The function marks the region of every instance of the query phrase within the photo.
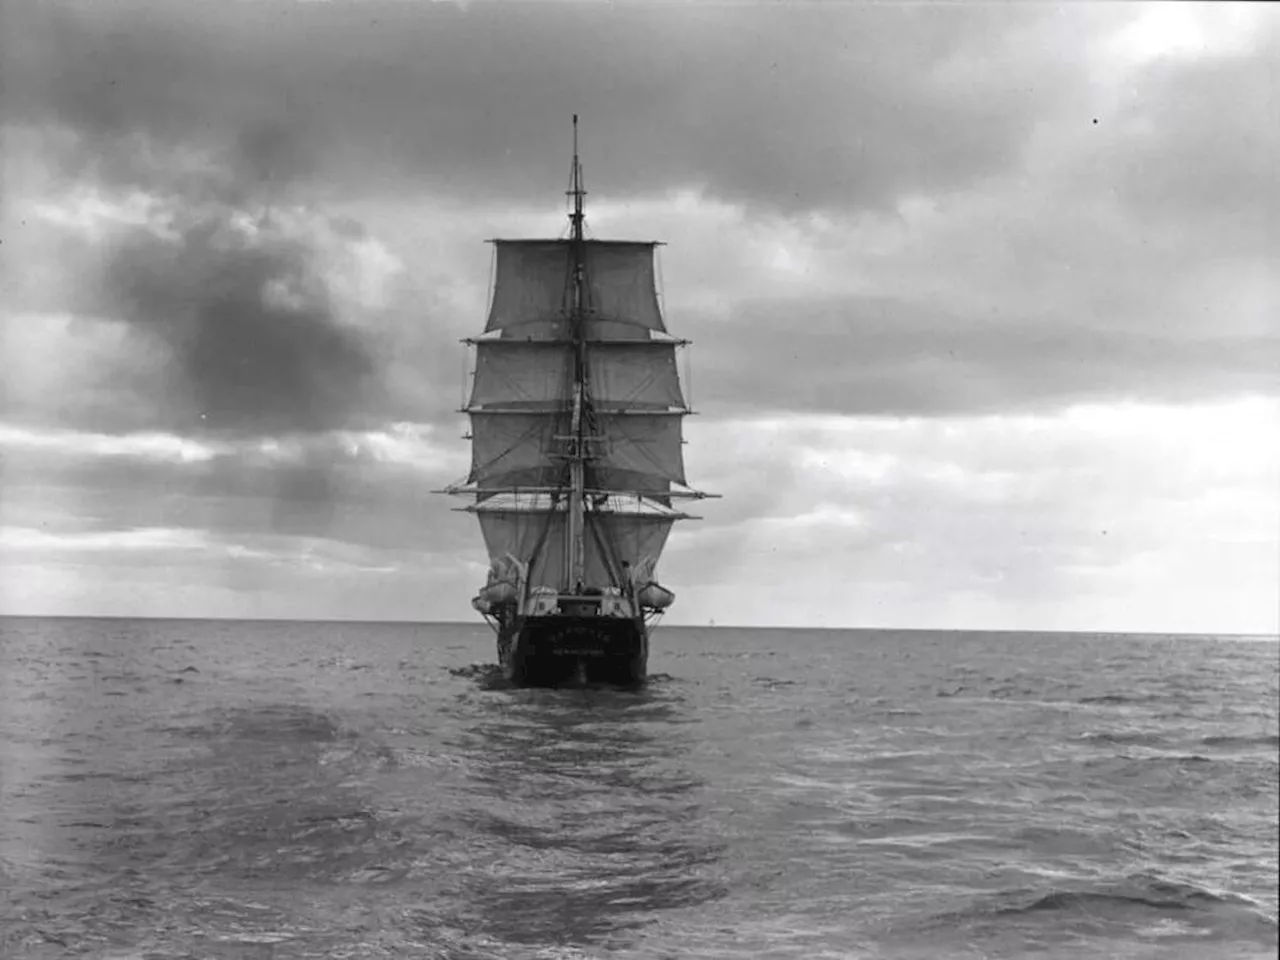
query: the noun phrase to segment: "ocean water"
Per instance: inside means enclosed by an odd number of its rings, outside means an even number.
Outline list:
[[[665,628],[656,633],[647,689],[508,690],[494,677],[492,635],[481,625],[0,619],[0,956],[138,958],[1005,958],[1274,958],[1277,948],[1278,644],[1221,638]]]

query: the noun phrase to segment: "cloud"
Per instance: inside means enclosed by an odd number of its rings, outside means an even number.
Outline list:
[[[110,434],[96,434],[62,430],[31,430],[0,424],[0,448],[12,451],[27,450],[69,452],[94,458],[109,457],[133,457],[152,461],[184,464],[208,462],[224,452],[226,445],[215,445],[169,434],[157,433],[142,433],[130,435]]]
[[[322,277],[318,275],[309,250],[295,238],[279,235],[266,226],[237,225],[229,211],[181,225],[168,237],[138,229],[116,242],[104,260],[103,285],[109,313],[164,345],[178,382],[172,398],[184,403],[187,430],[276,433],[307,432],[353,424],[376,381],[377,362],[358,329],[342,324],[334,312]]]
[[[1266,247],[1275,250],[1278,242],[1271,226],[1280,209],[1272,159],[1280,150],[1280,130],[1267,120],[1278,89],[1272,65],[1280,54],[1280,19],[1273,8],[1255,11],[1237,34],[1220,40],[1221,49],[1204,49],[1191,56],[1170,54],[1142,60],[1114,78],[1114,85],[1095,84],[1099,102],[1087,136],[1088,150],[1079,150],[1070,176],[1063,179],[1064,190],[1093,196],[1103,191],[1144,230],[1167,232],[1208,245],[1214,254]],[[1208,26],[1221,26],[1250,11],[1240,5],[1223,5],[1223,15],[1209,18]],[[1202,16],[1213,8],[1199,8]]]
[[[844,297],[821,300],[776,300],[739,304],[731,322],[706,327],[695,360],[698,405],[721,412],[824,411],[887,416],[1050,410],[1074,403],[1140,399],[1176,401],[1267,393],[1273,388],[1280,354],[1280,332],[1267,328],[1232,335],[1229,315],[1222,319],[1224,329],[1188,333],[1169,324],[1143,332],[1121,326],[1090,328],[1046,305],[1042,312],[994,314],[950,312],[941,304],[877,298]],[[754,358],[771,357],[772,374],[763,374]]]
[[[71,301],[37,306],[122,320],[141,333],[119,352],[118,403],[84,403],[86,417],[161,409],[168,419],[120,423],[122,429],[312,430],[446,416],[459,378],[458,352],[442,334],[462,336],[480,326],[485,235],[554,232],[554,213],[511,203],[542,198],[565,152],[556,99],[538,90],[611,99],[589,141],[609,185],[591,197],[592,225],[671,240],[665,261],[674,329],[702,343],[695,357],[700,401],[706,410],[826,410],[889,415],[1046,408],[1093,399],[1136,397],[1184,400],[1264,390],[1280,351],[1270,209],[1278,198],[1263,159],[1280,149],[1265,118],[1273,19],[1262,16],[1248,45],[1236,38],[1201,56],[1118,57],[1117,45],[1138,49],[1128,14],[891,9],[722,12],[480,5],[465,12],[433,5],[179,7],[126,4],[106,8],[52,5],[19,16],[28,42],[13,51],[10,114],[28,124],[51,124],[31,148],[42,156],[84,156],[73,191],[43,208],[70,232],[114,216],[113,234],[89,251],[51,242],[39,261],[89,262],[108,282],[97,290],[70,276]],[[351,261],[362,244],[402,267],[375,305],[335,293],[334,248]],[[579,70],[610,81],[578,86],[563,58],[534,56],[545,45],[570,46],[577,30],[594,32]],[[39,51],[62,51],[71,68],[52,75]],[[847,193],[824,180],[855,170],[859,189]],[[653,69],[652,50],[670,51],[671,70]]]
[[[466,469],[466,446],[428,427],[400,424],[383,431],[296,436],[285,439],[208,438],[198,441],[165,434],[101,434],[9,428],[0,430],[0,447],[5,463],[5,523],[70,532],[85,524],[98,533],[128,527],[186,527],[238,538],[265,531],[290,536],[318,536],[368,547],[434,549],[440,545],[432,530],[456,530],[465,519],[444,509],[443,500],[429,509],[426,493],[458,478]]]
[[[740,419],[721,426],[697,425],[691,430],[690,466],[708,488],[725,495],[698,508],[704,519],[683,524],[673,533],[659,572],[681,594],[671,616],[679,622],[789,622],[812,625],[871,624],[956,628],[1275,631],[1280,585],[1280,458],[1272,438],[1280,426],[1280,404],[1259,399],[1204,405],[1108,404],[1042,414],[887,419],[828,415]]]
[[[223,189],[227,171],[202,168],[203,159],[170,154],[166,170],[186,173],[148,188],[114,189],[90,182],[63,192],[17,194],[2,216],[13,253],[2,278],[13,295],[0,315],[0,331],[11,353],[24,359],[4,388],[5,414],[12,419],[98,429],[267,434],[322,431],[396,419],[387,382],[396,352],[382,323],[396,308],[403,263],[348,216],[326,216],[307,204],[264,204]]]
[[[336,179],[359,191],[394,191],[425,179],[429,190],[526,197],[563,178],[570,112],[581,112],[591,158],[617,195],[645,193],[675,184],[705,188],[712,196],[790,207],[879,205],[906,190],[948,190],[1001,171],[1013,161],[1028,130],[1069,89],[1071,41],[1095,29],[1086,19],[1064,20],[1037,11],[846,7],[648,8],[638,5],[476,4],[464,10],[436,4],[237,5],[233,7],[132,3],[120,5],[45,5],[16,12],[7,58],[10,110],[30,123],[65,123],[84,134],[88,153],[100,157],[135,133],[163,143],[233,144],[237,166],[260,180],[285,181],[302,176]]]
[[[1035,415],[887,418],[807,415],[691,423],[688,453],[690,473],[725,498],[693,505],[704,519],[678,525],[661,563],[660,576],[680,594],[671,622],[754,622],[995,628],[1274,630],[1280,466],[1271,443],[1280,415],[1274,400],[1193,406],[1103,405]],[[109,582],[158,597],[183,596],[182,613],[240,613],[461,619],[482,570],[483,550],[472,519],[426,494],[465,465],[465,446],[436,431],[407,425],[393,432],[302,436],[289,443],[220,437],[194,441],[145,434],[127,437],[11,430],[0,436],[6,468],[3,526],[14,531],[0,557],[12,583],[37,580],[75,609]],[[155,569],[158,562],[207,588],[166,593],[171,575]],[[245,592],[243,603],[218,593],[220,586]]]
[[[465,445],[436,436],[432,429],[403,423],[385,431],[297,436],[286,440],[219,436],[195,440],[164,434],[100,434],[40,429],[0,429],[0,460],[4,465],[4,497],[0,517],[0,607],[11,613],[89,612],[111,615],[198,616],[202,615],[414,618],[449,615],[434,599],[439,593],[463,604],[485,567],[473,520],[427,494],[465,469]]]
[[[337,619],[414,619],[423,615],[417,585],[435,578],[464,593],[463,580],[477,572],[455,562],[444,568],[428,556],[390,553],[320,538],[257,533],[231,536],[184,528],[140,527],[108,532],[59,532],[8,525],[0,533],[0,562],[10,575],[0,582],[0,603],[7,612],[37,614],[90,608],[95,615],[183,617],[223,614],[231,605],[240,616],[295,617],[303,607],[314,617]],[[317,594],[317,584],[329,585]]]
[[[454,341],[481,328],[488,275],[484,237],[557,232],[571,112],[580,114],[595,234],[664,238],[665,303],[673,332],[694,338],[690,479],[728,495],[673,537],[663,570],[682,596],[676,617],[921,624],[1203,622],[1216,604],[1244,624],[1275,564],[1246,518],[1266,514],[1274,476],[1240,453],[1274,433],[1274,371],[1280,358],[1273,174],[1275,13],[1199,9],[1173,24],[1157,7],[748,7],[354,4],[174,4],[10,4],[0,49],[7,196],[0,212],[0,344],[11,364],[0,390],[5,527],[22,532],[3,558],[57,605],[152,593],[213,610],[343,612],[330,584],[342,574],[366,608],[462,617],[481,549],[472,520],[423,495],[464,472],[467,450],[455,412],[464,353]],[[179,531],[209,551],[152,544],[178,574],[137,566],[156,531]],[[1165,610],[1158,589],[1181,597]]]

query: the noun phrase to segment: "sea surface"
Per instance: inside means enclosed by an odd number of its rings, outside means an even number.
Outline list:
[[[483,625],[0,619],[0,957],[9,958],[822,958],[1263,958],[1277,955],[1278,644],[1236,638],[661,628],[654,637],[653,680],[644,691],[507,689],[494,674],[492,636]]]

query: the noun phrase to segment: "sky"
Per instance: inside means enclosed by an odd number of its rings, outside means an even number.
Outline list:
[[[1280,614],[1280,95],[1280,11],[1268,4],[941,4],[284,2],[0,3],[0,346],[0,614],[467,620],[487,563],[476,522],[432,491],[466,474],[464,338],[483,329],[494,238],[562,234],[574,112],[580,115],[589,230],[599,238],[661,240],[662,296],[669,330],[690,340],[686,461],[691,484],[718,494],[672,534],[657,574],[678,596],[667,623],[1036,630],[1277,633]]]

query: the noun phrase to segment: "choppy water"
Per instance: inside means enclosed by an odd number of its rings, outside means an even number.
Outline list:
[[[335,624],[0,619],[0,957],[219,958],[376,958],[1269,957],[1277,951],[1277,644],[1216,639],[665,628],[655,636],[655,680],[644,692],[507,690],[493,680],[491,637],[483,627]]]

